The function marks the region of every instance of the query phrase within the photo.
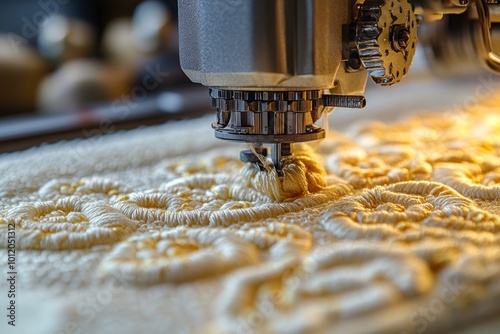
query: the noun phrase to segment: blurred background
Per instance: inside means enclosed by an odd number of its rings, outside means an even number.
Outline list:
[[[209,110],[210,100],[204,88],[193,85],[182,72],[179,64],[176,17],[177,13],[177,0],[150,1],[125,0],[1,0],[0,5],[0,152],[9,152],[63,139],[105,134],[122,129],[164,122],[166,120],[196,116]]]
[[[64,139],[83,138],[111,133],[119,130],[161,123],[169,120],[193,117],[211,113],[209,96],[206,88],[191,83],[180,69],[178,54],[177,21],[177,0],[148,1],[132,0],[1,0],[0,5],[0,153],[10,152]],[[329,117],[333,127],[340,130],[358,119],[393,120],[423,109],[441,109],[446,106],[462,104],[474,94],[474,89],[485,80],[491,80],[475,66],[453,66],[461,75],[437,79],[438,70],[430,69],[420,45],[408,79],[394,87],[377,87],[369,81],[366,94],[369,106],[363,111],[339,110]],[[431,29],[430,33],[425,31],[421,35],[423,40],[436,36]],[[448,55],[442,64],[451,65]],[[461,50],[450,49],[455,57]],[[436,45],[443,45],[439,40]]]

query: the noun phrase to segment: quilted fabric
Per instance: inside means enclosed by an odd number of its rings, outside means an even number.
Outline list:
[[[16,333],[297,333],[326,332],[353,333],[442,333],[500,312],[500,114],[496,106],[500,101],[492,100],[451,115],[425,114],[396,124],[368,123],[345,133],[330,132],[326,141],[297,148],[295,157],[287,161],[282,177],[273,170],[237,161],[239,145],[213,140],[208,118],[175,123],[108,136],[51,145],[0,157],[0,246],[7,248],[8,226],[16,225],[17,307]],[[2,320],[2,333],[15,332]]]

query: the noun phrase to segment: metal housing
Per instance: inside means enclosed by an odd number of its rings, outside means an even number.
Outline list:
[[[341,65],[342,55],[342,26],[351,20],[353,1],[331,0],[181,0],[179,4],[179,18],[181,65],[183,69],[192,81],[211,87],[239,90],[277,90],[322,89],[334,87],[337,74]],[[365,83],[361,79],[360,83],[358,91],[363,90]]]

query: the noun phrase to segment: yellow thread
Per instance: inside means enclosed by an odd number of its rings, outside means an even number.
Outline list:
[[[487,200],[494,200],[500,198],[500,167],[485,173],[480,166],[466,163],[462,163],[460,164],[441,164],[437,165],[434,171],[434,179],[447,185],[453,188],[465,196]]]
[[[452,189],[441,184],[433,182],[417,181],[399,183],[385,187],[378,187],[368,190],[357,196],[346,197],[333,204],[323,218],[321,222],[330,233],[339,238],[346,239],[364,239],[381,240],[390,239],[396,241],[413,242],[429,238],[449,238],[477,245],[494,243],[500,240],[500,218],[476,207],[473,202],[462,196]]]
[[[282,169],[283,176],[279,177],[275,169],[270,169],[262,171],[255,164],[247,164],[241,171],[241,175],[251,188],[255,189],[272,199],[281,202],[305,196],[311,193],[314,193],[326,188],[327,184],[325,179],[326,173],[320,161],[308,146],[300,146],[296,145],[296,151],[293,156],[284,161]]]

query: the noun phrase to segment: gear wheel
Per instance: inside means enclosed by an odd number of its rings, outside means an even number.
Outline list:
[[[355,43],[361,62],[376,83],[382,85],[392,85],[401,81],[407,74],[416,50],[417,32],[417,21],[411,4],[406,0],[367,0],[357,6],[357,20],[355,30]]]

